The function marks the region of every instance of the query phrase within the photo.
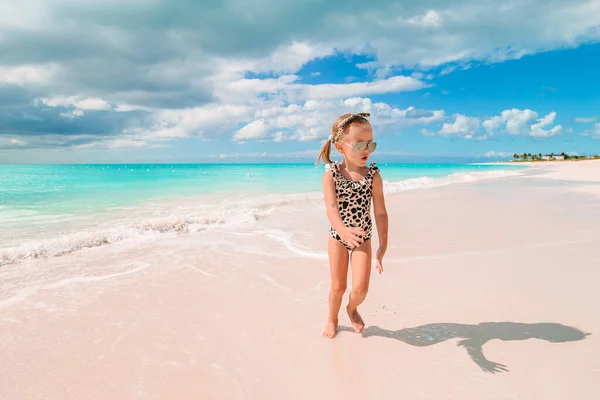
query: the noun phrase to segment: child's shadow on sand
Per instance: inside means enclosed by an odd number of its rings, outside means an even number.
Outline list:
[[[474,325],[451,323],[434,323],[395,331],[383,329],[376,326],[371,326],[364,329],[362,333],[363,337],[377,336],[395,339],[411,345],[420,347],[433,345],[449,339],[462,338],[456,345],[464,347],[471,358],[483,371],[494,373],[508,370],[506,366],[486,359],[483,353],[483,345],[494,338],[505,341],[517,340],[536,339],[546,340],[553,343],[558,343],[582,340],[591,333],[584,333],[576,328],[555,323],[539,323],[487,322]]]

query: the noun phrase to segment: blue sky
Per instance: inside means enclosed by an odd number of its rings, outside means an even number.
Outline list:
[[[369,111],[379,146],[373,159],[389,161],[478,161],[505,159],[515,152],[600,154],[600,79],[596,68],[600,59],[600,5],[595,1],[553,2],[532,0],[506,5],[490,1],[375,1],[371,10],[358,12],[355,0],[302,7],[293,2],[231,0],[175,6],[170,2],[70,2],[42,4],[26,0],[6,6],[0,21],[0,133],[0,162],[312,162],[334,119],[342,112]],[[38,13],[27,12],[34,5]]]

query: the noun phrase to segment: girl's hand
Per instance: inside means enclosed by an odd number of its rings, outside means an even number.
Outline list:
[[[382,261],[384,254],[385,251],[380,247],[377,251],[376,254],[376,268],[379,274],[382,274],[383,272],[383,268]]]
[[[358,247],[364,240],[359,236],[364,236],[365,234],[364,230],[360,228],[352,227],[345,227],[342,232],[339,233],[341,238],[353,248]]]

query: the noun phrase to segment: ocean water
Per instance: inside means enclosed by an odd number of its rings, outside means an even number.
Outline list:
[[[54,257],[83,249],[143,238],[157,240],[163,235],[176,235],[253,223],[276,208],[321,201],[321,177],[325,168],[307,164],[100,164],[78,165],[0,165],[0,266],[30,259]],[[386,193],[393,193],[472,181],[505,177],[523,173],[523,167],[476,164],[379,164],[384,183]]]

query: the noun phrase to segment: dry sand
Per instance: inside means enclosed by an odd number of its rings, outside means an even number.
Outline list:
[[[135,247],[107,246],[48,260],[8,266],[1,271],[0,296],[0,399],[378,399],[600,399],[600,267],[600,197],[575,188],[596,187],[594,182],[564,182],[584,175],[600,180],[600,163],[585,162],[536,168],[535,175],[403,193],[387,197],[390,220],[390,248],[384,260],[384,275],[373,273],[370,292],[360,310],[368,326],[361,336],[351,331],[347,316],[341,315],[341,331],[333,341],[320,336],[327,315],[328,273],[326,254],[327,222],[320,206],[275,213],[250,231],[211,233],[210,247],[200,237],[189,235]],[[243,245],[231,249],[232,237]]]

